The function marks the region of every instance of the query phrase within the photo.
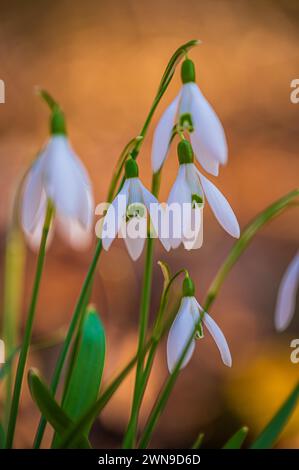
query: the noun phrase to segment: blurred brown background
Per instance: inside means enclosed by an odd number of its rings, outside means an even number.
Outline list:
[[[299,106],[290,102],[290,81],[299,77],[299,5],[296,0],[216,1],[187,0],[183,2],[122,0],[112,2],[96,1],[2,1],[0,25],[0,77],[6,83],[6,103],[0,106],[0,175],[1,189],[0,212],[1,260],[3,266],[4,243],[12,195],[19,177],[47,136],[48,110],[34,94],[34,87],[38,85],[48,89],[65,108],[72,144],[88,169],[93,180],[96,203],[104,200],[118,154],[129,139],[138,134],[152,101],[162,73],[170,56],[179,45],[190,39],[199,38],[204,42],[189,55],[196,63],[198,83],[222,120],[229,141],[229,165],[221,171],[216,183],[232,204],[242,227],[263,208],[298,185],[298,148]],[[298,337],[299,315],[285,334],[274,333],[273,315],[277,290],[282,274],[298,247],[298,209],[292,209],[260,232],[229,276],[211,312],[225,333],[232,350],[233,367],[230,371],[222,365],[215,346],[208,336],[198,344],[191,363],[182,374],[156,431],[152,447],[189,447],[200,430],[206,433],[205,447],[220,446],[239,425],[248,424],[252,438],[270,418],[275,408],[285,397],[299,375],[299,366],[290,363],[290,338]],[[135,263],[130,260],[121,241],[117,241],[111,250],[101,257],[93,296],[107,329],[108,352],[105,376],[106,381],[134,352],[136,347],[139,298],[144,258]],[[93,251],[76,254],[56,236],[47,256],[33,337],[38,338],[67,325]],[[186,266],[196,280],[198,300],[202,300],[214,275],[233,243],[207,208],[205,212],[204,245],[200,251],[188,253],[182,249],[166,254],[157,243],[155,256],[168,262],[173,270]],[[95,426],[91,440],[96,447],[119,447],[128,416],[133,377],[122,386]],[[38,415],[25,386],[16,444],[23,447],[31,446]],[[150,186],[150,153],[152,133],[159,115],[178,91],[180,81],[177,73],[159,107],[139,158],[141,178]],[[165,342],[160,349],[143,410],[144,420],[166,376]],[[40,368],[49,380],[58,347],[31,354],[30,363]],[[177,172],[177,162],[173,148],[165,167],[160,199],[165,200]],[[36,255],[28,251],[23,324],[29,299],[36,259]],[[293,420],[280,443],[284,447],[299,447],[298,417]],[[161,275],[156,265],[151,312],[154,316],[161,289]]]

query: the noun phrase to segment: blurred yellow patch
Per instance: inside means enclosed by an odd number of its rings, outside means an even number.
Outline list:
[[[248,425],[251,432],[256,435],[260,432],[269,421],[287,397],[299,379],[299,364],[293,364],[290,359],[291,350],[290,345],[291,339],[284,337],[279,341],[270,343],[263,345],[259,352],[245,364],[238,368],[233,370],[233,377],[229,382],[227,388],[227,395],[230,407],[239,417],[244,424]],[[299,405],[286,427],[281,437],[287,439],[299,433]]]

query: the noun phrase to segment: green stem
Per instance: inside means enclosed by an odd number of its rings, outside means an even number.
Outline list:
[[[172,284],[175,280],[180,274],[185,273],[186,275],[186,270],[182,269],[175,274],[169,281],[162,295],[160,305],[153,329],[152,336],[151,344],[149,350],[144,369],[141,379],[141,383],[140,388],[138,395],[138,401],[136,405],[136,414],[138,420],[138,415],[150,375],[155,357],[156,352],[161,338],[163,334],[166,331],[165,324],[163,329],[162,321],[166,309],[169,293],[170,288]],[[173,314],[170,318],[173,319]],[[136,425],[138,424],[136,421]]]
[[[4,285],[4,299],[3,322],[3,338],[7,356],[11,355],[17,346],[18,339],[17,335],[20,315],[24,273],[25,255],[24,241],[23,236],[20,230],[17,226],[13,225],[9,230],[6,243]],[[4,406],[4,418],[3,423],[6,430],[9,418],[13,380],[13,365],[9,369],[7,375],[5,385],[6,392]]]
[[[135,381],[134,392],[131,413],[127,430],[124,438],[123,447],[128,449],[133,447],[135,444],[139,412],[144,391],[144,381],[142,376],[144,371],[144,346],[148,323],[149,310],[151,293],[153,264],[154,240],[155,239],[149,236],[147,240],[146,253],[141,301],[139,327],[139,334],[137,354],[137,363]],[[152,182],[152,194],[157,197],[159,190],[161,173],[159,172],[153,175]]]
[[[140,313],[139,328],[139,336],[137,354],[137,363],[135,381],[134,394],[131,413],[127,431],[125,435],[123,446],[125,448],[130,448],[134,445],[135,439],[135,434],[137,426],[138,416],[140,405],[140,400],[142,385],[142,378],[144,363],[144,344],[146,336],[148,321],[149,307],[151,291],[153,262],[153,258],[154,238],[148,238],[147,243],[143,287],[142,292]]]
[[[192,446],[192,449],[199,449],[201,447],[204,437],[204,433],[200,432],[197,437]]]
[[[21,177],[13,199],[12,215],[6,239],[5,256],[4,285],[3,328],[3,337],[6,355],[9,357],[13,354],[17,347],[19,322],[20,316],[23,288],[24,271],[26,254],[24,238],[21,230],[19,226],[19,206],[23,185],[27,172]],[[14,362],[12,359],[11,365],[8,369],[5,386],[4,416],[3,420],[5,430],[8,424],[11,402],[11,398],[13,382]]]
[[[25,366],[31,338],[33,324],[41,279],[44,263],[47,238],[54,210],[52,203],[48,202],[40,246],[37,263],[36,273],[34,283],[31,301],[28,314],[24,337],[19,358],[14,388],[7,431],[6,448],[12,448],[20,397],[22,384]]]
[[[69,328],[60,353],[56,364],[51,383],[50,389],[53,395],[56,393],[64,363],[73,337],[83,309],[86,301],[86,296],[89,291],[90,284],[92,280],[102,248],[102,243],[100,239],[97,244],[95,254],[90,266],[88,272],[81,290]],[[42,416],[40,420],[34,442],[34,448],[39,448],[41,443],[46,425],[46,419]]]
[[[251,222],[243,232],[240,238],[235,244],[224,262],[218,271],[208,291],[204,305],[205,312],[214,302],[224,281],[232,268],[242,254],[248,246],[255,235],[265,224],[283,212],[287,208],[291,206],[293,202],[299,195],[299,189],[296,189],[281,198],[268,207]],[[151,412],[140,440],[139,448],[144,448],[148,445],[158,420],[165,407],[179,374],[180,367],[188,350],[193,338],[193,333],[189,339],[172,374],[168,377]],[[194,333],[195,334],[197,330],[197,324]]]

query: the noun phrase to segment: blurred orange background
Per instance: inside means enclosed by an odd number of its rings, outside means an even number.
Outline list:
[[[6,84],[6,103],[0,106],[0,180],[2,191],[0,207],[1,263],[3,267],[5,236],[10,214],[11,202],[18,180],[47,137],[49,112],[33,91],[36,85],[46,88],[65,109],[72,144],[89,171],[93,182],[96,203],[105,200],[109,182],[118,156],[124,145],[140,131],[167,62],[176,48],[190,39],[199,38],[204,43],[191,51],[190,56],[196,63],[197,81],[206,97],[213,105],[225,128],[229,145],[229,163],[214,180],[233,206],[242,228],[260,211],[276,199],[298,186],[298,148],[299,106],[290,102],[290,82],[299,76],[299,4],[295,0],[211,1],[187,0],[183,2],[120,0],[112,2],[96,1],[19,1],[1,3],[0,36],[0,77]],[[209,447],[221,446],[240,425],[249,425],[251,438],[257,434],[289,392],[299,375],[299,366],[290,362],[290,339],[298,337],[299,315],[285,335],[274,332],[273,317],[277,291],[282,274],[298,248],[298,208],[288,211],[260,232],[228,277],[211,312],[227,337],[233,356],[233,367],[230,371],[222,365],[215,346],[208,336],[198,344],[191,362],[181,375],[152,441],[153,447],[190,447],[199,431],[206,432],[204,446]],[[138,313],[144,256],[134,264],[130,259],[121,240],[117,240],[109,252],[101,255],[93,296],[107,331],[106,381],[136,352]],[[35,339],[67,326],[93,252],[75,253],[56,236],[47,254],[34,330]],[[155,260],[164,260],[175,270],[186,266],[196,281],[198,301],[202,301],[213,276],[234,242],[220,227],[210,211],[205,209],[203,249],[189,253],[181,249],[167,253],[156,243]],[[134,378],[133,374],[123,385],[94,426],[91,443],[98,448],[119,446],[127,422]],[[158,118],[180,88],[180,78],[177,72],[156,113],[139,157],[140,175],[149,188],[151,179],[150,156],[152,134]],[[30,447],[39,415],[25,384],[16,442],[18,447]],[[167,375],[165,341],[160,347],[143,409],[141,423],[145,419]],[[59,347],[31,353],[29,363],[38,367],[49,381]],[[161,200],[165,200],[178,171],[174,145],[162,173]],[[28,249],[22,325],[25,321],[37,256]],[[297,414],[280,442],[281,447],[299,447],[299,419]],[[162,285],[162,276],[155,261],[151,316],[155,314]],[[49,429],[45,445],[50,441]]]

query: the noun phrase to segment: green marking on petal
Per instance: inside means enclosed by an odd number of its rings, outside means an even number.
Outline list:
[[[177,148],[179,163],[182,164],[186,164],[193,163],[194,159],[193,150],[191,145],[189,141],[185,140],[181,140],[183,141],[180,141]]]
[[[192,117],[190,113],[185,113],[181,115],[180,114],[179,123],[179,124],[183,131],[187,131],[191,133],[195,130],[194,129]]]
[[[204,338],[204,335],[202,323],[199,323],[198,326],[196,333],[196,339],[200,339]]]
[[[132,203],[127,207],[126,216],[126,220],[129,221],[130,219],[135,217],[140,218],[144,218],[146,215],[146,210],[143,204],[141,203]]]
[[[192,208],[195,209],[197,205],[202,206],[204,201],[203,202],[203,198],[200,195],[196,194],[192,194]]]

